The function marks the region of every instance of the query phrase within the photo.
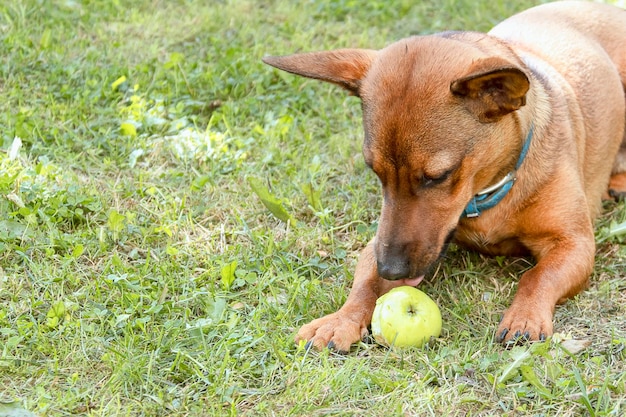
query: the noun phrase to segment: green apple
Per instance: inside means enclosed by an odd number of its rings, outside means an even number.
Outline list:
[[[433,337],[437,337],[441,334],[442,322],[441,313],[436,303],[425,293],[413,287],[407,286],[403,286],[392,289],[378,299],[373,313],[371,326],[374,339],[382,345],[401,348],[406,347],[421,347]]]

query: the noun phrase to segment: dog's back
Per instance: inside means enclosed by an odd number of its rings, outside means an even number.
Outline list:
[[[540,73],[550,73],[549,82],[559,82],[559,88],[565,91],[571,90],[572,96],[566,97],[569,112],[579,110],[580,114],[569,114],[574,119],[578,119],[585,127],[579,131],[585,134],[577,139],[577,152],[580,166],[582,166],[586,193],[592,215],[597,214],[602,190],[606,188],[606,180],[611,172],[614,177],[611,185],[615,194],[626,192],[626,151],[626,135],[624,128],[626,117],[626,11],[607,5],[578,1],[565,1],[538,6],[511,17],[495,27],[490,34],[514,44],[518,53],[530,68]],[[615,161],[606,161],[603,149],[616,149],[622,146]],[[603,109],[603,114],[598,114],[599,109]]]

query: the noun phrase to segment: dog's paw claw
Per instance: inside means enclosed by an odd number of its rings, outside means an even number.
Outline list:
[[[508,328],[504,328],[501,333],[496,337],[496,341],[499,343],[503,342],[505,340],[507,333],[508,335],[509,330]]]
[[[372,334],[369,332],[363,336],[361,340],[366,344],[370,345],[376,343],[374,338]]]
[[[347,315],[336,312],[313,321],[305,325],[300,329],[295,337],[295,342],[306,341],[305,349],[314,349],[320,351],[326,348],[337,353],[348,353],[352,344],[360,341],[367,332],[366,326],[360,324],[361,320],[354,320],[349,314]]]
[[[533,337],[529,331],[524,331],[518,330],[513,333],[508,339],[507,337],[510,333],[510,329],[506,328],[497,336],[496,341],[503,344],[505,347],[510,348],[514,346],[522,345],[533,341]],[[546,337],[544,333],[541,333],[536,340],[545,341]]]
[[[339,355],[346,355],[350,352],[349,351],[337,348],[337,347],[334,341],[331,340],[327,345],[327,348],[334,353],[338,354]]]
[[[552,334],[553,325],[552,322],[552,312],[549,307],[541,308],[541,306],[532,308],[525,302],[514,303],[504,314],[504,318],[500,324],[496,333],[499,337],[495,339],[508,347],[517,345],[521,345],[537,341],[543,341]],[[525,304],[520,308],[516,304]]]
[[[609,189],[608,194],[609,192],[609,196],[618,202],[624,200],[626,200],[626,192],[614,190],[615,189]]]

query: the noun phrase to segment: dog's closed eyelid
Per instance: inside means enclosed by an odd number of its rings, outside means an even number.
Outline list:
[[[420,182],[422,187],[429,187],[437,185],[442,183],[446,181],[454,171],[454,169],[450,169],[439,174],[423,174]]]

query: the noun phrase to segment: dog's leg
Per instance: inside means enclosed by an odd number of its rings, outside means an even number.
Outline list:
[[[370,323],[377,298],[395,287],[402,285],[401,281],[388,281],[380,278],[377,273],[373,242],[370,242],[361,253],[357,264],[352,288],[344,305],[336,312],[315,320],[301,328],[295,338],[296,342],[304,340],[309,344],[320,350],[326,347],[342,352],[347,352],[352,344],[362,339],[367,333],[367,327]]]
[[[534,240],[533,252],[537,261],[536,266],[521,276],[517,292],[511,305],[506,311],[496,333],[497,341],[506,343],[535,340],[544,340],[553,333],[553,315],[556,304],[562,303],[585,288],[594,265],[595,243],[593,237],[593,231],[589,221],[589,227],[575,235],[555,234],[553,230],[541,240]]]

